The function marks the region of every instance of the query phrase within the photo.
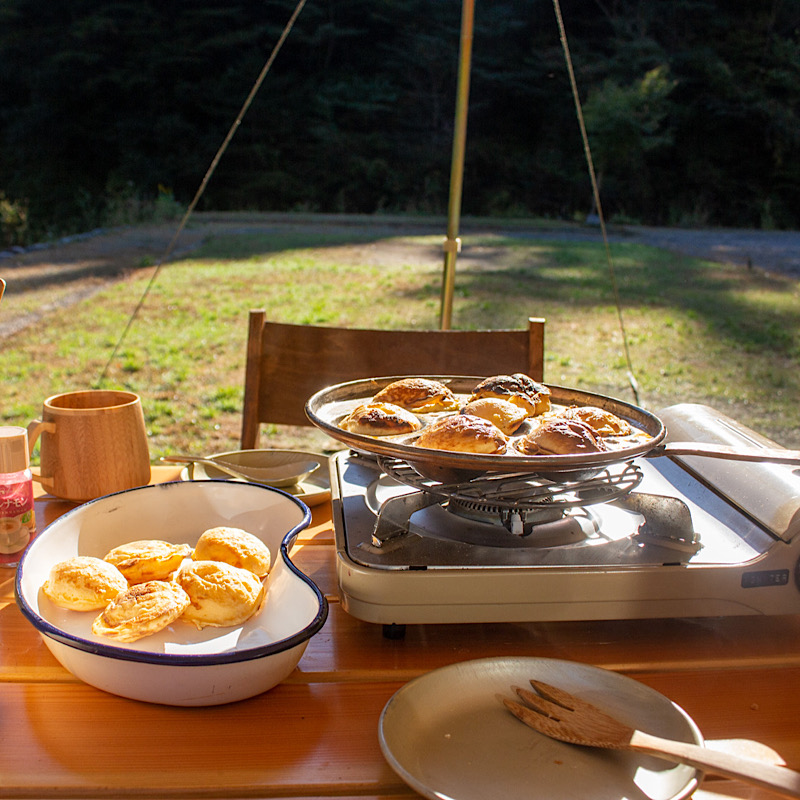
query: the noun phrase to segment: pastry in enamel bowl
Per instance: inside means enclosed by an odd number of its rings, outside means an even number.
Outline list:
[[[533,431],[520,439],[516,444],[517,450],[526,455],[558,455],[583,454],[608,451],[608,449],[602,440],[593,429],[580,420],[566,419],[562,417],[554,417],[544,422]]]
[[[457,414],[440,419],[422,432],[416,442],[416,446],[431,449],[483,454],[503,454],[507,448],[507,442],[505,436],[494,424],[483,418],[467,414]]]
[[[269,573],[271,562],[271,554],[268,548],[259,538],[248,532],[237,528],[227,527],[217,527],[205,531],[200,537],[192,554],[193,561],[217,561],[248,570],[261,578]]]
[[[225,563],[212,561],[194,561],[183,566],[176,576],[174,581],[188,594],[189,602],[183,614],[183,619],[195,624],[198,629],[208,626],[222,627],[238,625],[244,622],[260,609],[266,593],[266,587],[257,576],[249,571]]]
[[[420,420],[412,413],[401,406],[386,402],[372,402],[358,406],[339,424],[341,428],[355,434],[375,436],[385,436],[415,432],[423,426]]]
[[[493,397],[485,397],[473,400],[461,409],[461,414],[468,414],[486,419],[492,423],[505,435],[511,435],[518,430],[528,417],[527,410],[504,399]]]
[[[629,423],[612,413],[598,407],[588,406],[580,407],[574,406],[569,408],[561,415],[566,418],[578,420],[583,422],[593,429],[596,433],[602,436],[626,436],[632,433],[632,428]]]
[[[187,545],[176,545],[162,540],[140,540],[118,546],[105,555],[104,560],[116,566],[131,584],[157,580],[168,580],[185,558],[191,554],[191,548]]]
[[[54,565],[42,587],[44,594],[59,607],[79,611],[102,610],[113,599],[128,588],[128,582],[122,573],[113,565],[99,558],[83,556],[76,556]]]
[[[454,411],[458,409],[458,400],[450,389],[441,382],[429,379],[417,377],[408,377],[391,383],[378,392],[372,399],[372,403],[389,403],[417,413],[429,413],[447,411]]]
[[[186,592],[179,585],[172,581],[158,581],[154,580],[135,584],[112,600],[94,621],[92,627],[92,632],[97,635],[106,636],[125,643],[133,642],[162,630],[180,617],[189,605],[190,599]]]
[[[525,374],[516,373],[512,375],[500,375],[487,378],[474,388],[470,401],[482,398],[494,397],[506,400],[525,409],[532,416],[539,415],[550,410],[550,397],[551,393],[548,387],[538,383]]]

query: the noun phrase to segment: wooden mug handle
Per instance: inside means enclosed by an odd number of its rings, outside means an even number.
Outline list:
[[[52,422],[44,422],[41,420],[34,420],[27,426],[28,448],[30,453],[32,453],[33,448],[41,433],[46,433],[55,434],[56,424]],[[39,473],[32,472],[32,477],[38,482],[43,484],[51,480],[50,476],[41,475],[41,467]]]

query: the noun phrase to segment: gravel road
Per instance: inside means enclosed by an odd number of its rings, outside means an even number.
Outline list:
[[[609,240],[613,242],[635,242],[706,260],[781,273],[793,277],[800,278],[800,232],[718,229],[691,229],[626,226],[609,229]],[[602,240],[599,229],[576,228],[568,231],[531,231],[516,235],[534,238]]]
[[[800,232],[792,231],[719,230],[703,230],[648,228],[637,228],[625,229],[626,238],[687,255],[714,261],[761,269],[800,278]]]

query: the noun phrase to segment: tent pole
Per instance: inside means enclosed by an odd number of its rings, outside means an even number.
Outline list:
[[[463,182],[463,175],[469,93],[470,71],[473,32],[474,0],[463,0],[462,11],[458,77],[451,167],[450,188],[448,212],[447,234],[444,244],[444,264],[440,319],[440,329],[447,330],[451,325],[453,296],[455,280],[455,265],[457,254],[460,250],[461,242],[458,236]]]

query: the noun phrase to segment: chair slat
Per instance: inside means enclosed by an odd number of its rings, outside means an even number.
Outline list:
[[[356,329],[286,324],[266,321],[264,310],[250,311],[241,446],[246,449],[256,448],[260,424],[310,425],[304,411],[305,401],[317,391],[332,384],[372,377],[419,374],[483,376],[524,372],[539,381],[543,378],[544,344],[544,319],[530,317],[528,328],[519,330],[441,331]]]

